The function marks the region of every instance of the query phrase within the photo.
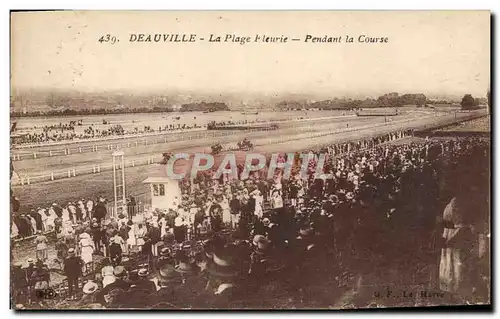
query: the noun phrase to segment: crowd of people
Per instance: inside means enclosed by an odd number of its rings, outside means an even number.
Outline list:
[[[326,151],[330,156],[323,171],[334,175],[333,179],[314,179],[316,156],[310,157],[308,179],[300,178],[296,170],[290,179],[283,179],[280,169],[271,181],[264,178],[266,172],[257,172],[244,181],[227,178],[213,179],[209,171],[181,182],[182,198],[178,198],[177,209],[166,211],[148,211],[136,216],[129,210],[112,219],[96,214],[98,205],[86,210],[87,214],[56,230],[58,257],[61,261],[68,286],[68,307],[105,308],[273,308],[276,302],[325,307],[332,306],[334,299],[342,300],[340,283],[346,270],[357,278],[353,285],[360,288],[371,273],[383,278],[386,269],[396,269],[398,274],[406,278],[405,284],[431,285],[452,295],[458,303],[469,302],[475,298],[488,298],[489,269],[485,251],[476,252],[477,237],[488,234],[489,141],[473,139],[426,141],[422,143],[387,143],[410,134],[408,130],[359,141],[333,145],[317,150],[309,150],[314,156]],[[43,268],[46,256],[37,249],[37,262],[30,260],[29,265],[14,264],[13,271],[19,273],[13,283],[18,291],[35,291],[41,275],[30,281],[36,269]],[[357,293],[340,307],[367,307],[373,303],[373,295]],[[454,238],[450,230],[466,232],[468,237]],[[37,246],[48,241],[39,235],[37,239]],[[317,290],[329,283],[327,293]]]
[[[64,207],[54,202],[51,206],[45,207],[40,206],[36,209],[33,209],[28,212],[23,212],[20,208],[20,204],[18,199],[14,196],[13,201],[13,214],[11,222],[11,239],[21,239],[40,234],[51,232],[59,233],[63,226],[68,223],[75,224],[80,221],[85,221],[92,214],[100,220],[106,216],[107,212],[105,204],[102,200],[96,201],[89,199],[88,200],[82,199],[75,202],[69,202]]]
[[[108,121],[103,122],[103,125],[107,125],[110,127],[103,127],[97,128],[92,124],[89,126],[80,130],[75,130],[75,126],[82,126],[81,121],[70,121],[69,123],[47,126],[42,127],[42,131],[38,131],[37,127],[33,127],[33,130],[25,134],[21,135],[12,142],[16,144],[38,144],[63,141],[81,140],[101,138],[113,136],[128,135],[133,135],[157,132],[151,126],[135,127],[126,130],[122,125],[118,124],[113,125]],[[165,132],[201,128],[201,126],[196,124],[191,125],[183,124],[166,124],[166,125],[158,127],[158,132]]]

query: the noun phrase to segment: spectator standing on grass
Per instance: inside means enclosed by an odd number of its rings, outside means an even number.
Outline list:
[[[81,220],[86,220],[88,216],[86,208],[84,202],[83,198],[82,200],[78,201],[78,208],[80,209],[81,215]]]
[[[144,237],[146,236],[147,232],[146,226],[145,228],[142,223],[139,223],[137,226],[136,233],[135,231],[136,240],[136,244],[139,248],[139,251],[141,251],[143,246],[145,242]]]
[[[48,229],[47,221],[48,217],[46,213],[45,214],[45,209],[38,207],[38,211],[37,212],[39,215],[42,222],[42,231],[47,231]]]
[[[62,218],[62,212],[63,210],[61,206],[56,203],[53,203],[52,206],[52,208],[57,216],[57,217]]]
[[[131,227],[126,224],[128,223],[123,223],[119,230],[119,235],[122,239],[122,250],[124,255],[128,255],[129,253],[128,245],[129,233]]]
[[[92,263],[93,261],[93,255],[95,248],[90,236],[86,231],[80,235],[79,248],[81,258],[84,264],[84,268],[86,272],[88,271],[87,266],[87,265]]]
[[[127,221],[127,225],[129,229],[128,233],[128,237],[127,241],[128,251],[132,251],[136,246],[137,245],[136,238],[136,224],[135,226],[132,220]]]
[[[92,199],[89,199],[86,203],[87,213],[88,211],[89,217],[93,217],[94,201],[93,203]]]
[[[64,262],[64,272],[67,278],[68,282],[68,292],[69,300],[74,300],[74,289],[78,290],[78,279],[81,275],[82,265],[82,261],[80,257],[76,256],[75,250],[71,247],[68,251],[68,258]]]
[[[67,208],[69,213],[70,220],[71,220],[73,224],[75,224],[77,220],[77,212],[76,208],[72,202],[68,202]]]
[[[101,245],[102,239],[102,231],[101,226],[97,223],[97,219],[93,218],[93,222],[91,226],[91,236],[94,243],[94,248],[95,246],[96,251],[100,253],[102,249]]]
[[[116,235],[112,237],[111,237],[109,243],[110,241],[109,250],[109,257],[113,265],[119,265],[121,262],[123,249],[122,251],[122,245],[121,243],[123,240],[120,236]]]
[[[48,241],[47,237],[43,235],[41,231],[37,231],[37,237],[35,238],[36,248],[36,256],[38,260],[44,261],[48,259],[48,255],[47,246]]]
[[[114,282],[115,282],[116,279],[114,275],[114,268],[111,264],[111,262],[109,258],[105,258],[102,263],[103,266],[101,270],[102,282],[103,288]]]
[[[107,210],[105,204],[105,199],[101,197],[100,196],[99,201],[95,206],[94,208],[93,217],[96,218],[98,223],[101,224],[101,221],[105,218],[107,214]]]

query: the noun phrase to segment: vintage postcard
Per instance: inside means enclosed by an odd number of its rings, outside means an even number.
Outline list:
[[[10,189],[10,271],[11,309],[43,309],[330,309],[401,308],[460,305],[491,306],[490,215],[490,82],[490,11],[38,11],[11,12]]]

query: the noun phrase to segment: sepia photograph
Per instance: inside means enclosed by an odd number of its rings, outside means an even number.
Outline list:
[[[10,308],[18,312],[33,310],[296,310],[427,309],[462,306],[491,309],[491,150],[491,11],[84,11],[10,11]]]

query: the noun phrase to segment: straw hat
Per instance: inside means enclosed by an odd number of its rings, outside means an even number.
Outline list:
[[[138,270],[138,276],[142,278],[149,276],[149,272],[146,268],[142,268]]]
[[[83,287],[83,292],[86,294],[90,294],[94,292],[98,289],[98,284],[93,281],[88,281]]]
[[[74,248],[70,248],[67,253],[69,254],[67,255],[74,255],[75,253],[75,249]],[[29,260],[28,261],[29,263]]]

